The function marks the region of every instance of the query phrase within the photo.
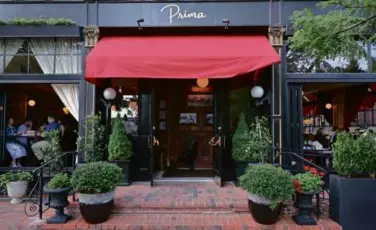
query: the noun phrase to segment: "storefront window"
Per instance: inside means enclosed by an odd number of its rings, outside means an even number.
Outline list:
[[[60,38],[58,39],[2,39],[0,42],[0,74],[80,74],[82,71],[82,44],[78,39],[70,38]]]
[[[356,60],[347,60],[340,57],[332,59],[327,59],[323,61],[318,61],[314,58],[305,56],[303,53],[294,52],[289,50],[286,55],[286,62],[287,72],[292,73],[343,73],[355,73],[368,72],[368,63],[367,58],[363,58]],[[365,51],[367,50],[367,46],[363,45]]]

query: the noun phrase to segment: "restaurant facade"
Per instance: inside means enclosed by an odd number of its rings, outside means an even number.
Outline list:
[[[84,135],[83,123],[86,116],[101,112],[105,124],[110,118],[110,110],[122,103],[108,102],[103,95],[105,89],[112,88],[129,105],[133,103],[136,114],[126,111],[129,120],[133,120],[137,127],[133,138],[135,156],[132,161],[135,168],[133,180],[150,180],[148,174],[168,168],[183,157],[194,155],[197,160],[192,167],[203,170],[196,175],[205,176],[205,169],[215,169],[216,176],[223,180],[234,180],[234,163],[231,157],[231,137],[236,121],[231,114],[231,109],[237,99],[231,99],[231,92],[246,88],[250,96],[252,88],[258,95],[248,103],[259,114],[269,116],[275,151],[282,149],[302,150],[303,146],[303,85],[314,83],[370,83],[376,81],[376,75],[372,73],[372,62],[370,53],[366,72],[359,73],[299,71],[292,68],[294,73],[288,73],[288,51],[285,40],[292,35],[290,17],[294,11],[310,7],[315,12],[322,11],[316,5],[318,1],[184,1],[133,2],[127,1],[63,1],[36,2],[0,1],[0,20],[6,22],[15,18],[38,18],[71,19],[75,25],[22,26],[22,24],[0,25],[1,53],[0,84],[50,84],[61,87],[65,93],[59,97],[77,121],[79,134]],[[18,50],[25,43],[29,50],[24,70],[14,72],[6,70],[13,57],[25,55]],[[2,144],[5,145],[5,129],[8,117],[6,113],[6,94],[1,99],[2,112],[1,117]],[[153,139],[159,139],[158,155],[150,164],[150,156],[156,156]],[[214,137],[221,137],[219,145],[214,148],[207,143]],[[36,60],[42,71],[33,72],[30,66]],[[280,159],[281,164],[290,165],[289,160],[282,155]],[[79,162],[84,162],[84,155],[79,155]],[[64,96],[74,98],[63,100]],[[3,146],[2,157],[6,154]],[[73,89],[68,92],[67,85]],[[367,49],[372,49],[370,44]]]

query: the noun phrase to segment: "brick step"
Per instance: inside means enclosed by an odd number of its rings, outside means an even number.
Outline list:
[[[130,213],[134,212],[139,213],[226,213],[245,212],[249,212],[248,204],[248,200],[244,199],[233,200],[217,199],[200,199],[198,200],[192,199],[160,200],[161,201],[150,200],[152,201],[145,201],[138,203],[132,203],[122,200],[117,199],[115,202],[115,207],[112,213]],[[77,202],[71,202],[68,209],[72,212],[79,212],[79,206]]]
[[[72,220],[62,225],[57,224],[53,225],[44,224],[40,226],[40,230],[58,230],[63,229],[67,230],[82,229],[102,229],[133,230],[137,229],[148,230],[164,230],[166,229],[187,230],[199,229],[204,230],[239,230],[250,229],[254,230],[277,229],[302,229],[293,222],[289,216],[282,216],[280,220],[274,225],[265,226],[255,222],[250,213],[243,213],[221,214],[216,215],[210,214],[134,214],[113,215],[105,223],[94,225],[89,224],[84,221],[81,216],[77,216]],[[333,222],[323,221],[319,221],[318,225],[314,226],[309,226],[309,230],[341,230],[340,226]]]

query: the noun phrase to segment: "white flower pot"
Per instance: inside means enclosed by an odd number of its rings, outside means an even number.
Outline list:
[[[12,204],[18,204],[23,202],[22,198],[24,197],[27,191],[28,183],[28,181],[18,181],[14,182],[10,182],[6,184],[7,188],[7,192],[9,197],[13,199],[9,202]]]

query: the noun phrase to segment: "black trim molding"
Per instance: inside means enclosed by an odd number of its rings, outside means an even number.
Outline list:
[[[360,82],[358,83],[376,82],[376,73],[287,73],[286,75],[286,79],[288,83],[344,83],[353,83]]]

